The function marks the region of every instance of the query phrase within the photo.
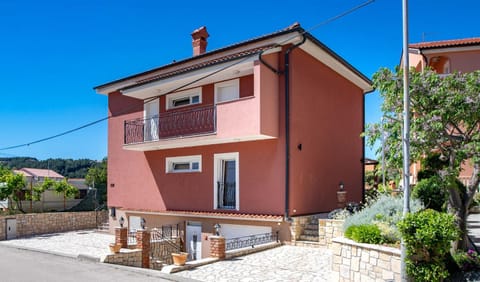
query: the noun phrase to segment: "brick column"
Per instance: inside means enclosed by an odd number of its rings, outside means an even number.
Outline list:
[[[128,240],[127,235],[128,237],[128,231],[126,227],[116,227],[115,230],[115,242],[116,244],[120,244],[122,247],[123,248],[128,248]]]
[[[225,238],[221,236],[209,236],[210,242],[210,257],[218,258],[220,259],[224,259],[225,257],[225,250],[226,252],[225,243]]]
[[[149,254],[150,252],[150,231],[144,230],[137,230],[136,235],[137,245],[137,249],[141,249],[142,251],[142,268],[150,268]]]

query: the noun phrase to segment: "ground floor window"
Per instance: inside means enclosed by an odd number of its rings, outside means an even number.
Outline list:
[[[196,155],[192,156],[170,157],[166,158],[166,173],[170,173],[193,172],[201,172],[201,155]]]
[[[214,154],[214,209],[234,209],[239,210],[239,152],[233,153]]]

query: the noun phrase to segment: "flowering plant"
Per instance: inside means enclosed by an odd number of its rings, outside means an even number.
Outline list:
[[[475,251],[471,249],[470,248],[467,252],[461,251],[459,251],[453,256],[456,262],[460,268],[464,271],[470,271],[478,269],[480,269],[480,259],[479,254]]]

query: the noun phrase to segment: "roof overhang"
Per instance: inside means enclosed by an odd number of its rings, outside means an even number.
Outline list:
[[[173,216],[193,218],[201,218],[205,219],[209,218],[229,220],[250,221],[275,222],[283,222],[283,215],[265,215],[251,214],[231,213],[209,212],[182,211],[148,211],[136,210],[120,208],[123,212],[127,213],[138,214],[154,215],[163,216]]]
[[[258,58],[259,52],[252,52],[240,57],[234,55],[250,50],[263,48],[263,54],[279,52],[282,46],[298,43],[302,41],[302,30],[295,30],[262,39],[256,39],[210,52],[175,63],[119,80],[95,87],[95,90],[99,93],[107,95],[112,92],[120,90],[124,95],[140,99],[144,99],[167,94],[179,90],[191,88],[210,83],[235,78],[253,73],[253,64]],[[304,33],[307,39],[304,44],[300,44],[300,48],[354,84],[366,93],[373,91],[372,83],[369,79],[338,55],[310,34]],[[223,59],[231,57],[233,59]],[[220,61],[212,64],[216,60]]]
[[[231,79],[237,77],[253,74],[253,65],[258,56],[252,56],[248,57],[226,62],[211,66],[191,71],[178,75],[172,76],[136,86],[133,86],[120,90],[123,95],[139,99],[146,99],[152,97],[168,94],[177,91],[200,86],[206,84]]]

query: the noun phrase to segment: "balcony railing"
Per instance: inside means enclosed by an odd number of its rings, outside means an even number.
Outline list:
[[[257,245],[269,243],[274,242],[279,242],[279,235],[277,230],[276,232],[260,234],[253,235],[240,237],[236,238],[227,239],[225,243],[225,247],[227,251],[237,249],[248,247],[252,247],[253,248]]]
[[[214,105],[204,107],[186,110],[162,113],[159,116],[146,119],[140,119],[126,120],[124,123],[124,144],[131,144],[154,141],[165,139],[198,135],[216,132],[216,110]]]
[[[225,209],[235,209],[236,207],[236,187],[235,182],[217,182],[218,208]]]

